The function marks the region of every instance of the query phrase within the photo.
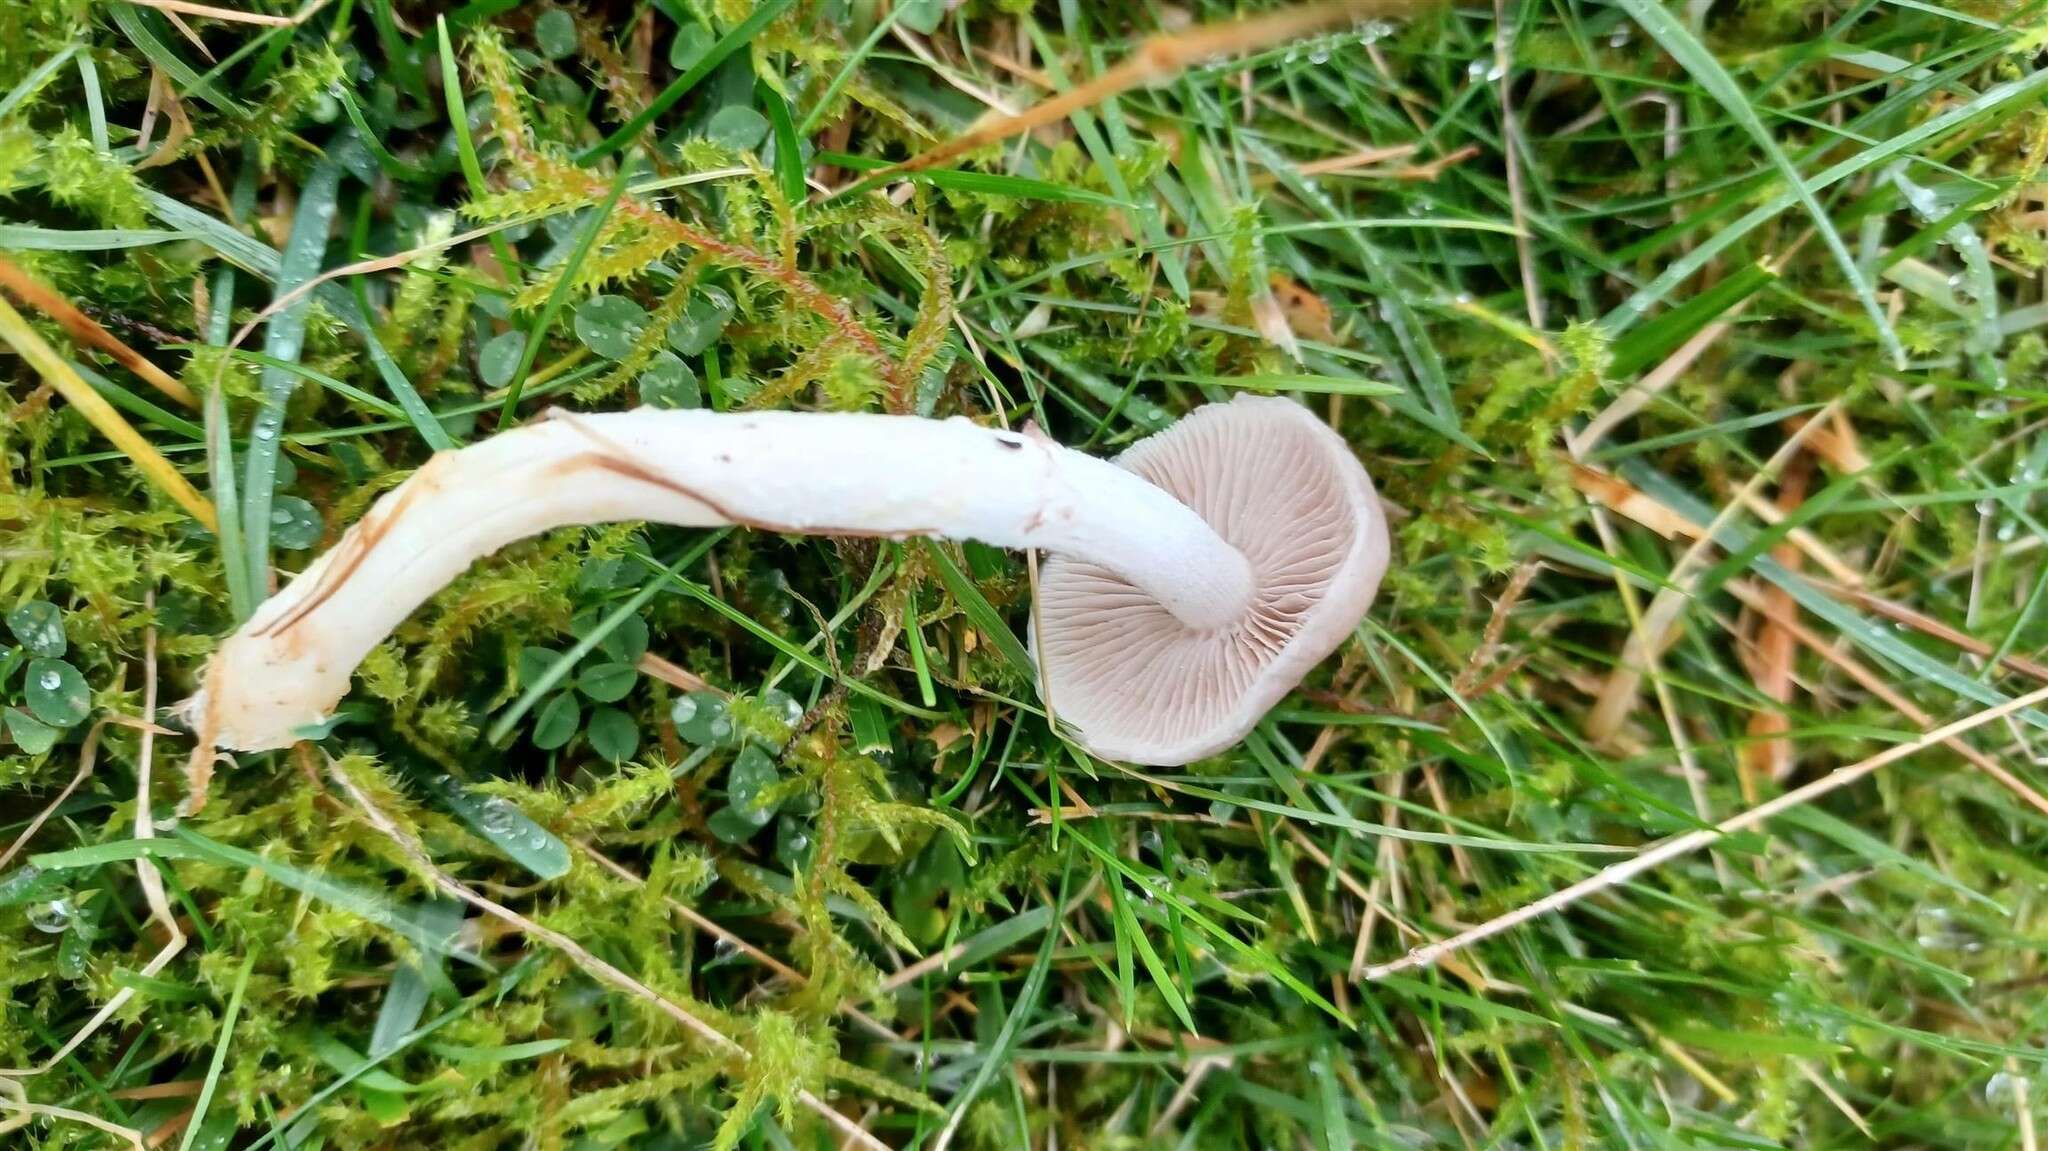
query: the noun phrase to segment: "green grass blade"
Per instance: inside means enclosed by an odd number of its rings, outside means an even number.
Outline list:
[[[527,377],[553,323],[571,293],[576,274],[592,253],[608,219],[628,186],[635,166],[630,160],[621,164],[604,200],[596,207],[578,235],[574,248],[556,274],[557,278],[523,345],[520,358],[510,380],[500,410],[500,427],[509,427],[516,418],[518,405],[523,394]]]
[[[267,588],[269,581],[271,506],[274,493],[277,454],[282,445],[286,407],[296,387],[296,378],[290,373],[271,366],[260,377],[261,400],[252,424],[241,491],[245,565],[253,589]],[[292,228],[274,280],[275,298],[287,297],[319,272],[337,206],[341,169],[331,161],[317,164],[301,188]],[[300,295],[266,321],[264,354],[276,361],[296,361],[303,347],[310,296]]]
[[[219,1027],[217,1040],[190,1117],[185,1126],[179,1146],[180,1151],[191,1151],[204,1127],[204,1121],[210,1108],[226,1063],[228,1052],[257,956],[253,953],[246,957],[237,974]]]

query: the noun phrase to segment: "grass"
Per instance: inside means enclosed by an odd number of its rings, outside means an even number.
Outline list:
[[[1226,6],[788,2],[248,4],[172,17],[157,4],[29,0],[0,6],[0,258],[7,260],[0,459],[0,1069],[0,1146],[222,1149],[837,1147],[2037,1148],[2041,1139],[2048,870],[2044,408],[2048,5],[2024,2],[1484,3],[1367,13],[1282,42],[1177,28],[1234,16]],[[1393,509],[1397,559],[1368,622],[1236,750],[1181,770],[1097,763],[1049,734],[1029,665],[1030,563],[986,548],[620,526],[550,533],[479,564],[374,654],[321,742],[220,766],[197,812],[172,716],[218,638],[427,456],[542,412],[662,403],[967,414],[1110,454],[1191,408],[1247,389],[1298,396],[1350,439]]]

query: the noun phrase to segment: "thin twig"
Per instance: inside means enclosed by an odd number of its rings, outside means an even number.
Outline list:
[[[132,0],[136,5],[152,8],[167,14],[182,14],[216,19],[226,22],[242,23],[273,27],[292,27],[298,25],[326,4],[327,0],[319,0],[306,6],[293,16],[282,16],[198,3],[193,0]]]
[[[125,368],[183,406],[196,410],[199,402],[188,388],[77,308],[61,295],[4,257],[0,257],[0,286],[59,323],[78,342],[95,347],[111,356]]]
[[[649,1003],[716,1050],[743,1062],[753,1057],[747,1049],[682,1004],[658,992],[594,954],[568,936],[536,922],[462,884],[442,871],[421,845],[393,821],[341,767],[338,761],[327,759],[328,776],[348,795],[370,826],[392,842],[408,860],[445,893],[480,910],[563,954],[592,978]],[[889,1151],[888,1147],[807,1089],[798,1089],[797,1100],[860,1145],[875,1151]]]
[[[146,1151],[140,1132],[80,1111],[59,1106],[36,1104],[29,1101],[25,1090],[18,1081],[0,1075],[0,1112],[13,1112],[13,1116],[0,1121],[0,1135],[25,1128],[39,1118],[69,1120],[127,1140],[134,1151]]]
[[[1740,582],[1732,582],[1727,586],[1730,593],[1826,661],[1841,669],[1861,686],[1910,721],[1924,726],[1932,722],[1932,717],[1901,692],[1887,683],[1867,667],[1800,623],[1795,613],[1781,610],[1768,595]],[[1962,740],[1950,740],[1948,746],[1973,765],[2044,815],[2048,815],[2048,798],[1988,755]]]
[[[1705,569],[1707,553],[1717,542],[1721,529],[1734,520],[1745,502],[1732,498],[1697,535],[1672,568],[1666,586],[1658,591],[1625,645],[1619,664],[1610,674],[1584,725],[1587,734],[1597,741],[1612,736],[1633,709],[1637,690],[1644,675],[1658,675],[1658,660],[1676,626],[1679,615],[1691,601],[1691,589]],[[1801,451],[1804,440],[1825,421],[1818,418],[1789,436],[1773,455],[1741,486],[1744,491],[1754,492],[1779,474]],[[1822,412],[1823,417],[1841,403],[1836,399]],[[1574,445],[1574,454],[1583,453],[1584,447]]]
[[[77,771],[52,801],[38,813],[0,856],[0,867],[4,867],[34,836],[47,821],[94,772],[98,747],[105,728],[110,724],[139,729],[145,733],[145,739],[155,733],[170,735],[177,734],[143,720],[125,716],[105,716],[94,723],[82,743]]]
[[[1856,587],[1821,583],[1821,587],[1905,626],[1979,657],[1988,659],[1994,652],[1992,645],[1923,613]],[[2048,666],[2023,656],[2008,653],[1998,659],[2002,667],[2040,681],[2048,682]]]
[[[1608,867],[1588,878],[1451,937],[1410,951],[1397,960],[1366,969],[1366,980],[1379,980],[1400,972],[1430,966],[1444,956],[1571,905],[1589,895],[1615,887],[1674,858],[1691,853],[1864,778],[1889,765],[2016,712],[2048,702],[2048,688],[2042,688],[1968,716],[1835,771],[1715,825],[1666,839],[1627,861]]]
[[[1183,32],[1155,36],[1142,41],[1128,57],[1091,80],[994,122],[971,130],[876,175],[884,179],[930,168],[982,147],[1065,119],[1075,113],[1134,88],[1165,83],[1186,69],[1216,57],[1262,50],[1342,23],[1371,16],[1413,12],[1423,5],[1395,0],[1338,0],[1330,3],[1311,4],[1247,18],[1198,26]]]
[[[139,471],[210,531],[218,532],[218,523],[212,503],[186,480],[147,438],[143,437],[113,406],[84,380],[70,364],[49,345],[5,299],[0,296],[0,341],[12,346],[23,358],[103,435],[132,460]]]
[[[144,718],[138,725],[144,734],[138,760],[135,829],[137,839],[154,838],[154,823],[149,800],[154,734],[159,730],[152,722],[156,705],[156,631],[153,623],[144,633]],[[167,942],[138,972],[145,979],[156,977],[182,950],[187,940],[169,908],[161,877],[153,861],[145,857],[136,859],[138,873],[152,919],[166,932]],[[61,1063],[111,1018],[136,994],[135,984],[122,987],[47,1060],[29,1069],[0,1069],[0,1094],[11,1092],[25,1100],[14,1080],[42,1075]],[[89,773],[103,721],[90,731],[81,752],[81,778]],[[92,1118],[54,1109],[40,1109],[42,1113],[71,1118],[105,1130],[124,1131]],[[148,593],[145,606],[154,610],[154,591]],[[9,1128],[0,1123],[0,1132]]]
[[[718,688],[694,673],[650,651],[642,654],[635,664],[636,670],[686,692],[709,692],[724,697],[729,697],[730,693]]]
[[[809,981],[804,974],[725,928],[686,904],[663,895],[664,906],[691,924],[792,983],[805,986]],[[575,845],[597,864],[632,886],[644,887],[647,880],[600,852],[588,842],[577,840]],[[838,1009],[877,1038],[893,1041],[901,1039],[897,1033],[862,1011],[850,1001],[840,1003]]]
[[[1825,1079],[1809,1060],[1796,1058],[1791,1061],[1796,1069],[1846,1118],[1868,1139],[1875,1141],[1877,1137],[1864,1116],[1831,1084]]]

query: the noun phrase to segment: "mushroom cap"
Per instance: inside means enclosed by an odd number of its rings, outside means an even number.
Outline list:
[[[1081,743],[1096,755],[1143,765],[1176,766],[1235,745],[1317,663],[1350,636],[1372,602],[1388,561],[1389,543],[1384,516],[1371,481],[1345,441],[1304,407],[1286,398],[1247,396],[1206,406],[1127,450],[1114,461],[1184,502],[1248,559],[1256,583],[1249,608],[1232,624],[1204,630],[1190,630],[1147,593],[1099,565],[1061,554],[1050,555],[1042,567],[1033,644],[1053,713],[1076,729]]]

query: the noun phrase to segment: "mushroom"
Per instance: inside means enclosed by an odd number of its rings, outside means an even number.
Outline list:
[[[985,428],[967,421],[847,413],[637,411],[552,417],[431,458],[220,645],[186,709],[204,745],[249,751],[288,747],[333,711],[359,662],[429,596],[479,559],[516,540],[559,526],[634,519],[697,527],[736,524],[785,533],[959,538],[1048,551],[1033,642],[1052,706],[1094,754],[1149,765],[1176,765],[1230,746],[1356,625],[1371,601],[1388,558],[1386,528],[1369,479],[1341,439],[1299,405],[1283,399],[1247,397],[1203,408],[1109,463],[1031,435]]]

